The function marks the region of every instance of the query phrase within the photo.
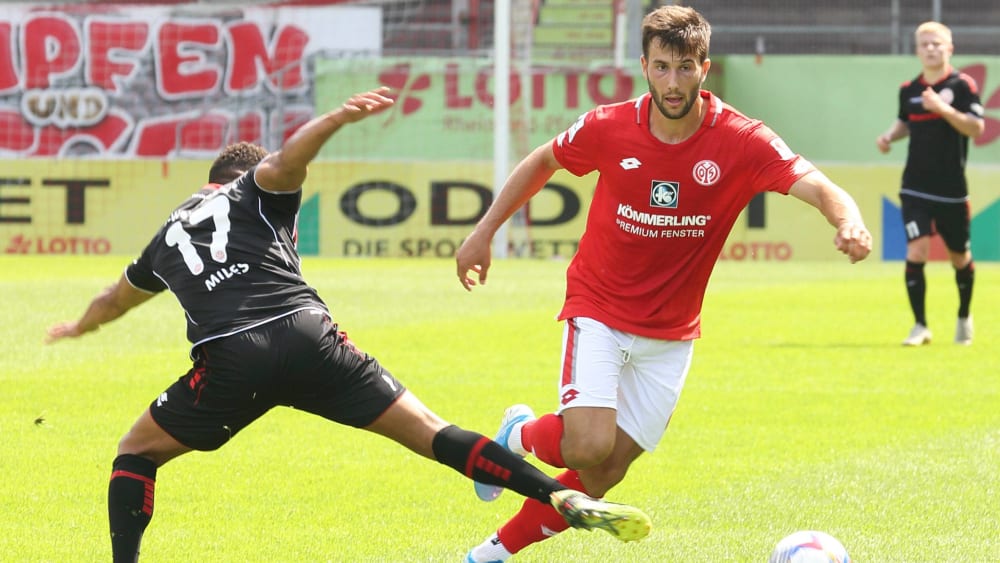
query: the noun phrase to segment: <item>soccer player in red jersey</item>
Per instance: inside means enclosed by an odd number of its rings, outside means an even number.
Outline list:
[[[709,70],[710,24],[693,8],[670,5],[658,8],[643,19],[641,67],[650,91],[635,100],[594,108],[553,140],[537,148],[516,166],[493,204],[456,253],[457,275],[466,291],[485,283],[491,263],[491,242],[498,228],[544,186],[554,172],[562,168],[580,177],[596,170],[599,176],[578,251],[568,266],[565,302],[559,317],[565,322],[558,411],[537,418],[525,404],[506,410],[496,440],[521,456],[530,453],[551,466],[567,469],[556,477],[558,481],[599,498],[624,478],[630,465],[644,452],[653,450],[662,437],[678,399],[691,362],[693,340],[700,336],[700,311],[711,272],[738,215],[756,194],[768,191],[791,195],[816,208],[835,230],[834,246],[854,263],[867,257],[873,241],[853,198],[785,144],[771,129],[735,110],[701,86]],[[502,560],[567,528],[550,507],[529,499],[513,518],[466,556],[468,563]],[[495,498],[500,489],[479,483],[475,491],[484,500]]]
[[[973,336],[973,325],[970,310],[974,278],[974,265],[971,250],[971,222],[968,187],[965,172],[969,139],[979,137],[985,130],[984,109],[980,102],[978,86],[972,78],[951,68],[950,58],[954,50],[950,29],[939,22],[924,22],[915,31],[916,53],[922,67],[920,75],[900,86],[898,116],[889,129],[875,140],[881,153],[888,153],[892,142],[909,137],[908,152],[900,189],[901,211],[907,243],[905,274],[906,289],[915,324],[910,333],[901,343],[905,346],[919,346],[930,342],[932,337],[925,309],[926,291],[925,264],[929,258],[932,234],[938,232],[947,248],[958,290],[959,302],[954,342],[970,346]]]
[[[649,517],[633,507],[592,499],[555,480],[485,436],[451,425],[430,410],[382,365],[348,339],[317,292],[304,281],[296,248],[297,220],[308,165],[326,141],[342,127],[387,109],[393,102],[386,87],[352,96],[343,105],[304,124],[274,153],[247,142],[225,148],[209,169],[209,183],[174,210],[140,255],[110,287],[96,296],[78,320],[58,323],[48,329],[47,342],[77,337],[95,330],[163,292],[171,291],[185,310],[193,367],[151,403],[120,441],[107,492],[113,561],[135,563],[143,534],[152,517],[157,469],[171,460],[193,450],[210,451],[225,445],[234,435],[276,406],[287,406],[388,437],[416,453],[450,467],[468,477],[510,489],[552,505],[565,525],[586,529],[601,528],[623,540],[638,540],[650,532]],[[193,551],[189,560],[205,559]]]

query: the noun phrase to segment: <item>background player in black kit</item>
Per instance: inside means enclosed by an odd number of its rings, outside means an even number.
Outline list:
[[[255,145],[241,143],[227,147],[211,166],[208,184],[178,207],[116,283],[97,295],[78,320],[56,324],[47,330],[49,343],[93,331],[165,290],[172,291],[185,311],[193,367],[155,400],[120,441],[109,484],[108,505],[114,562],[137,561],[141,537],[152,516],[156,468],[191,450],[214,450],[276,405],[292,406],[337,422],[384,435],[419,454],[449,466],[475,480],[504,486],[528,497],[551,503],[574,528],[602,528],[622,540],[640,539],[651,529],[648,517],[636,508],[593,499],[566,487],[486,437],[448,424],[427,408],[374,359],[347,339],[314,289],[303,281],[296,247],[296,220],[307,166],[327,139],[343,126],[391,107],[388,88],[355,95],[339,108],[311,120],[292,135],[280,150],[270,154]]]
[[[984,110],[980,102],[977,85],[972,78],[953,69],[949,62],[954,49],[950,29],[939,22],[925,22],[915,30],[916,53],[922,64],[922,73],[900,87],[898,118],[888,130],[875,140],[881,153],[888,153],[891,142],[910,136],[908,155],[902,179],[900,199],[907,244],[905,278],[909,301],[916,323],[902,345],[917,346],[930,342],[932,337],[925,311],[926,284],[924,270],[930,251],[930,236],[937,231],[947,246],[959,293],[959,305],[955,336],[955,343],[970,345],[973,337],[973,324],[970,309],[974,277],[974,266],[970,243],[971,222],[968,189],[965,174],[969,138],[976,138],[984,132]]]

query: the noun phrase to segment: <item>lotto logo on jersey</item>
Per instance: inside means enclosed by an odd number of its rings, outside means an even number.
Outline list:
[[[679,182],[663,181],[654,180],[651,187],[650,206],[658,208],[667,208],[676,209],[678,206],[679,192]]]

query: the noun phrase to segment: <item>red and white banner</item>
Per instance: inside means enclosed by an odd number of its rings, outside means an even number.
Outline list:
[[[77,4],[55,8],[23,3],[0,5],[0,158],[78,156],[122,157],[213,156],[228,143],[245,139],[274,149],[298,125],[315,114],[311,73],[313,56],[376,56],[381,50],[381,10],[376,7],[307,7],[247,8],[208,5],[148,6],[105,4]]]

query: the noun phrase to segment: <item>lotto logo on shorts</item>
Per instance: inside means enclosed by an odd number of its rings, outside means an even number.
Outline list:
[[[561,404],[566,405],[575,400],[579,393],[576,389],[569,389],[563,393],[561,397]]]

